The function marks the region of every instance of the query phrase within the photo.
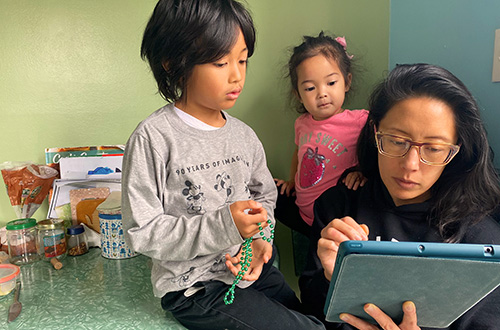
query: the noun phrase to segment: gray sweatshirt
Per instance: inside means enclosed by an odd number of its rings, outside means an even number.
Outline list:
[[[185,289],[200,281],[218,280],[231,285],[235,277],[225,267],[225,254],[236,255],[244,241],[236,228],[228,206],[236,201],[252,199],[261,203],[268,213],[268,217],[275,223],[273,213],[277,196],[277,190],[267,166],[263,146],[253,130],[241,121],[225,113],[226,125],[214,131],[198,130],[189,126],[179,118],[171,104],[156,111],[140,123],[127,142],[123,163],[122,188],[122,213],[125,238],[134,250],[153,259],[152,278],[154,296],[161,297],[170,292]],[[252,282],[241,281],[238,287],[248,287]],[[270,230],[268,226],[264,231],[266,237],[270,237]]]

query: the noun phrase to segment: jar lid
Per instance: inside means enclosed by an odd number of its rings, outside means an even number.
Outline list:
[[[106,199],[105,201],[98,205],[96,209],[100,213],[109,213],[115,211],[120,211],[121,207],[121,191],[114,191],[110,193],[110,194]]]
[[[81,225],[75,225],[73,226],[72,226],[67,229],[67,233],[70,235],[76,235],[84,233],[84,227]]]
[[[40,221],[37,224],[38,229],[41,230],[46,230],[55,229],[59,227],[63,227],[64,223],[65,222],[61,219],[48,219]]]
[[[6,228],[8,230],[17,230],[31,228],[37,225],[36,220],[37,219],[31,218],[22,218],[24,219],[19,219],[11,221],[7,223]]]

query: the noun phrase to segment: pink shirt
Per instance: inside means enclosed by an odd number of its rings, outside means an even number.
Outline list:
[[[316,121],[308,112],[295,120],[295,142],[298,147],[298,167],[295,179],[296,199],[303,220],[311,226],[313,220],[313,211],[314,201],[327,189],[336,185],[339,178],[344,170],[357,164],[356,145],[359,134],[367,119],[368,115],[368,110],[346,110],[323,121]]]

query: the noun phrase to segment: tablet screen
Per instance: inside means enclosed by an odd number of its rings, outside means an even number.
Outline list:
[[[349,313],[375,324],[373,319],[363,311],[363,306],[367,303],[374,303],[398,323],[402,318],[402,302],[409,300],[413,301],[417,307],[418,325],[425,327],[446,327],[472,307],[500,284],[500,246],[491,245],[406,242],[345,241],[340,246],[325,306],[326,320],[330,322],[342,322],[339,318],[340,313]]]

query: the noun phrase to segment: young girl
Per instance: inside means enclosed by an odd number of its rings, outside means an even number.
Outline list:
[[[317,199],[314,209],[315,218],[312,229],[312,241],[307,268],[300,280],[302,302],[318,317],[324,319],[323,309],[339,243],[345,240],[360,240],[405,241],[500,244],[500,226],[490,215],[500,203],[499,179],[492,162],[492,155],[476,101],[461,81],[445,69],[427,64],[398,65],[375,90],[371,97],[369,118],[360,135],[358,153],[359,167],[369,181],[355,192],[340,184],[327,190]],[[474,329],[498,329],[500,322],[500,288],[499,287],[445,329],[463,330]],[[365,304],[365,310],[385,329],[418,329],[418,309],[410,301],[402,305],[405,316],[398,328],[392,320],[373,304]],[[340,318],[358,329],[375,329],[373,325],[339,310]],[[353,329],[348,324],[326,323],[328,329]]]
[[[337,183],[344,170],[357,164],[356,141],[368,115],[367,110],[348,110],[343,108],[344,99],[351,86],[352,78],[351,65],[352,55],[347,54],[345,37],[338,37],[334,39],[321,33],[316,37],[305,36],[303,43],[295,48],[288,64],[293,94],[297,102],[297,111],[302,114],[295,122],[295,142],[297,146],[292,157],[289,181],[275,179],[280,193],[275,214],[276,218],[293,229],[308,235],[313,219],[313,206],[316,199],[321,193]],[[365,182],[358,172],[353,172],[344,179],[349,187],[355,189]]]
[[[314,318],[309,318],[289,308],[298,309],[299,301],[280,273],[272,264],[274,255],[272,245],[273,210],[276,198],[276,189],[269,171],[261,142],[249,127],[224,111],[234,105],[244,86],[247,60],[254,52],[255,31],[251,16],[239,2],[232,0],[159,0],[144,32],[141,53],[148,61],[158,84],[159,92],[169,103],[140,123],[127,142],[124,160],[122,208],[126,237],[134,250],[152,258],[153,264],[151,277],[155,296],[162,298],[162,307],[189,329],[323,329],[322,324]],[[239,275],[242,242],[252,237],[253,257],[243,269],[245,276]]]

